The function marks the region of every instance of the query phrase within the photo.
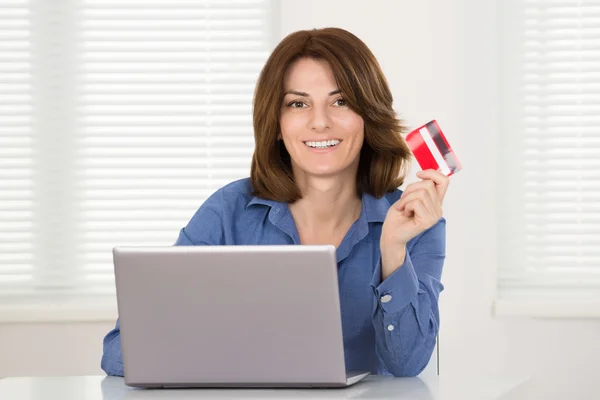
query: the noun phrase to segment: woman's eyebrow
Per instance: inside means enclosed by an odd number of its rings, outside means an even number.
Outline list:
[[[310,97],[309,93],[294,90],[290,90],[286,92],[285,91],[285,95],[290,94],[292,94],[304,97]],[[339,89],[333,91],[328,94],[330,96],[341,93],[341,90]]]

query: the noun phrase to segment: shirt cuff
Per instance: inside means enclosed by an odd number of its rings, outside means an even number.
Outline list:
[[[380,306],[385,313],[397,313],[406,307],[410,302],[416,298],[419,287],[418,279],[413,266],[409,253],[406,252],[405,262],[381,283],[381,256],[378,260],[371,283],[375,295]]]

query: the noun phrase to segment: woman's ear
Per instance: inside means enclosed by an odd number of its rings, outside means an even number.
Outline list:
[[[278,133],[277,136],[277,140],[282,140],[282,136],[281,133]]]

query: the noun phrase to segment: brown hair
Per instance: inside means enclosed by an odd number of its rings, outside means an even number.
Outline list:
[[[255,91],[253,105],[253,123],[255,139],[255,149],[252,160],[250,177],[255,196],[291,204],[302,197],[294,179],[289,155],[282,141],[278,140],[280,111],[284,95],[284,76],[287,69],[294,61],[304,57],[327,61],[331,67],[337,83],[347,105],[363,118],[365,139],[361,150],[357,178],[357,194],[368,193],[378,198],[402,185],[412,155],[402,135],[405,131],[402,120],[398,119],[392,107],[393,98],[387,82],[375,57],[365,44],[350,32],[336,27],[300,31],[290,34],[279,43],[270,56],[260,74]]]

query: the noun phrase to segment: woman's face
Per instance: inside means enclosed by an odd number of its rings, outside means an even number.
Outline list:
[[[346,105],[335,80],[332,69],[326,61],[302,58],[290,65],[284,79],[284,97],[281,110],[280,122],[281,132],[278,138],[282,139],[291,157],[292,166],[295,174],[303,174],[324,177],[353,172],[355,177],[364,138],[364,120]]]

